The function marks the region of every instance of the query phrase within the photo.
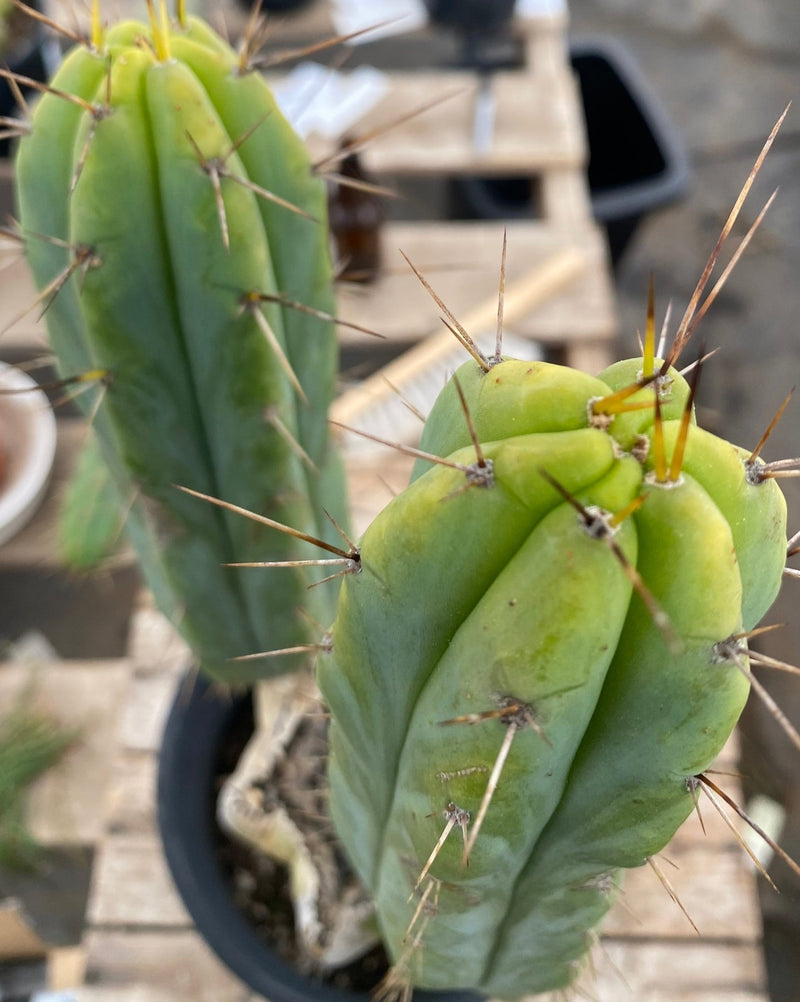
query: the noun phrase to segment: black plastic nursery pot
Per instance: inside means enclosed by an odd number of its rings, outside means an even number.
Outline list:
[[[157,796],[158,818],[168,866],[186,908],[207,944],[235,975],[256,992],[275,1002],[368,1002],[368,992],[346,991],[304,976],[287,964],[247,921],[236,905],[215,851],[220,836],[214,819],[220,756],[228,738],[245,717],[252,722],[251,697],[222,695],[202,678],[196,678],[180,687],[167,721],[160,755]],[[454,992],[414,992],[414,1002],[480,1002],[479,996],[464,991]]]
[[[499,32],[511,19],[516,0],[424,0],[430,18],[433,23],[468,32]]]
[[[689,183],[689,165],[685,147],[629,51],[616,40],[595,37],[570,41],[570,59],[581,91],[589,151],[588,180],[594,217],[606,227],[612,262],[618,263],[643,216],[682,197]],[[531,177],[469,177],[454,181],[454,213],[469,218],[516,218],[536,215],[535,186]]]

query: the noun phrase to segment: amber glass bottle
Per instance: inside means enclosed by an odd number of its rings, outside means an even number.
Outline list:
[[[346,281],[371,282],[378,276],[381,262],[381,230],[385,217],[384,199],[376,192],[360,186],[374,183],[363,168],[358,152],[350,152],[341,161],[338,172],[341,177],[351,181],[332,181],[329,193],[329,216],[335,259],[341,268],[340,277]]]

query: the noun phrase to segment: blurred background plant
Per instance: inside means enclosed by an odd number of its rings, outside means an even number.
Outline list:
[[[77,732],[59,725],[52,719],[35,708],[30,690],[24,693],[0,719],[0,870],[18,871],[36,869],[42,850],[26,825],[26,794],[35,780],[43,773],[56,764],[78,736]]]

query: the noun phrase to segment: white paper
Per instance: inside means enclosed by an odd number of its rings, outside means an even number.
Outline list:
[[[567,10],[567,5],[566,0],[517,0],[515,11],[518,16],[528,18],[548,17],[558,15],[566,14]]]
[[[389,85],[387,76],[373,67],[364,66],[345,74],[313,62],[305,62],[297,65],[288,76],[273,87],[275,98],[281,110],[298,135],[305,139],[313,133],[330,140],[340,139],[370,110],[384,97]]]

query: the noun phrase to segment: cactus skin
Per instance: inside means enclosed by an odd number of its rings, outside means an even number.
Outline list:
[[[96,569],[104,562],[112,558],[118,546],[124,518],[120,511],[119,499],[94,435],[90,435],[83,445],[70,481],[61,499],[57,523],[56,544],[60,561],[71,571],[85,573]]]
[[[51,342],[65,376],[101,369],[109,374],[95,423],[104,456],[128,515],[128,529],[149,584],[162,608],[180,627],[207,673],[224,680],[244,682],[298,665],[298,657],[231,664],[233,656],[307,643],[309,627],[296,610],[306,606],[317,619],[332,615],[321,589],[307,590],[308,574],[298,570],[241,571],[221,566],[234,560],[287,560],[316,556],[307,545],[277,534],[175,489],[180,484],[331,540],[334,534],[321,509],[345,519],[344,480],[328,437],[326,420],[337,368],[336,334],[331,323],[272,302],[242,304],[249,293],[276,294],[330,314],[333,308],[324,181],[312,174],[304,147],[278,111],[263,78],[237,72],[237,55],[201,21],[165,27],[126,22],[114,26],[97,47],[79,46],[67,55],[51,86],[103,110],[95,114],[51,91],[36,105],[31,134],[21,141],[16,162],[20,219],[35,280],[42,290],[73,265],[73,273],[51,301],[47,314]],[[203,167],[221,157],[227,171],[279,196],[314,218],[305,218],[223,175],[220,184],[230,244],[226,249],[212,178]],[[253,314],[259,309],[282,347],[308,400],[303,402]],[[232,153],[232,146],[253,127],[253,133]],[[308,457],[306,461],[283,429],[287,429]]]
[[[317,679],[331,712],[330,805],[337,829],[359,873],[376,898],[382,932],[399,973],[425,989],[470,988],[505,999],[571,984],[590,943],[590,932],[611,905],[622,869],[641,865],[666,844],[693,808],[693,778],[709,766],[729,736],[748,695],[748,679],[733,663],[715,658],[715,645],[756,624],[776,596],[785,559],[785,500],[774,481],[747,482],[744,451],[690,424],[681,475],[675,484],[653,483],[654,388],[645,387],[633,399],[651,400],[650,408],[616,414],[607,430],[589,426],[589,402],[635,382],[643,360],[619,362],[596,379],[560,366],[504,360],[485,373],[471,361],[456,374],[484,453],[493,462],[493,484],[466,486],[463,471],[419,461],[410,486],[375,519],[361,541],[361,572],[344,580],[331,651],[320,656]],[[495,719],[442,726],[442,722],[495,709],[498,696],[528,703],[536,726],[517,727],[497,787],[465,868],[461,832],[454,828],[416,892],[414,888],[443,829],[448,804],[470,812],[473,823],[509,724]],[[543,469],[580,503],[617,514],[642,493],[646,501],[620,523],[613,539],[671,622],[672,644],[605,540],[591,537],[574,508],[542,474]],[[468,465],[477,458],[453,381],[442,392],[426,423],[421,448]],[[671,457],[690,390],[672,370],[661,404],[666,456]],[[427,887],[427,909],[412,918]]]

